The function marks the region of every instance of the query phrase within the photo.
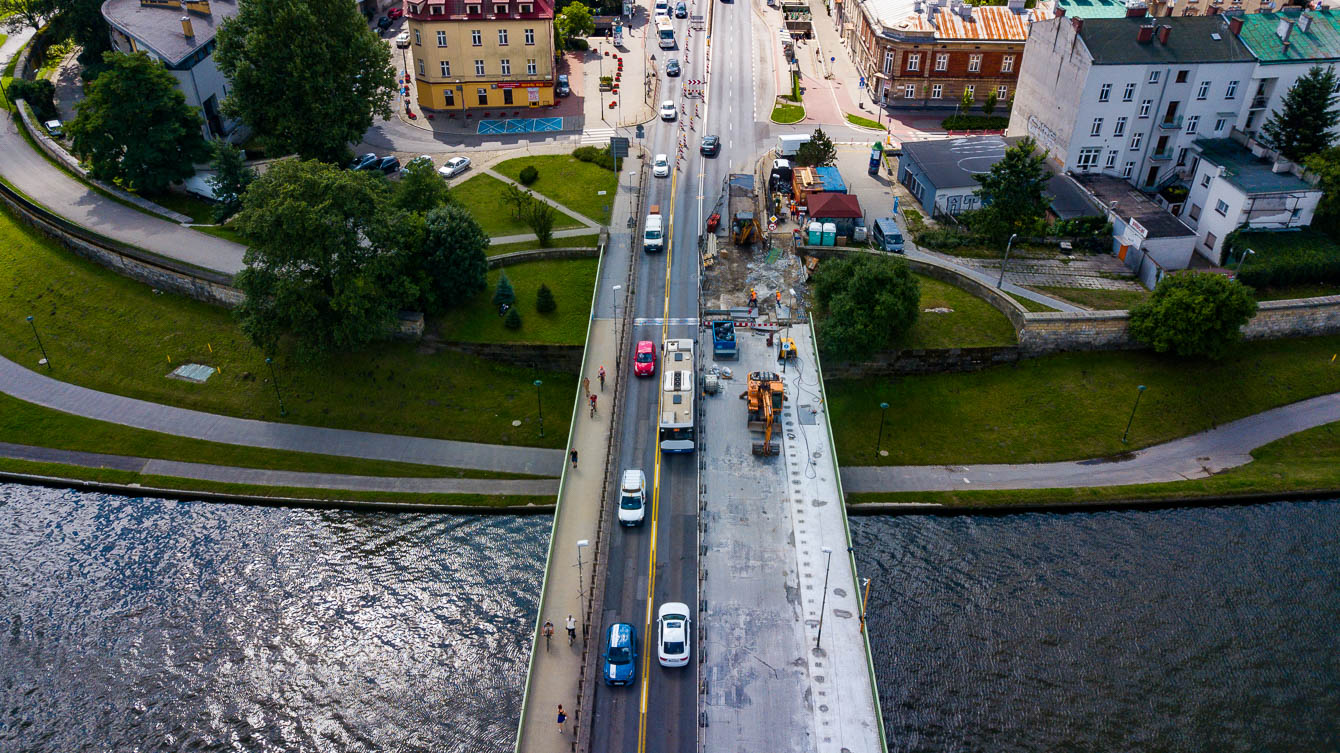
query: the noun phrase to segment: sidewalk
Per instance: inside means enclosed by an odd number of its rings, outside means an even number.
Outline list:
[[[1020,464],[994,464],[971,466],[886,466],[848,467],[842,470],[843,485],[847,492],[941,491],[967,488],[990,489],[1032,489],[1113,486],[1180,481],[1204,477],[1251,462],[1251,451],[1265,444],[1316,426],[1340,421],[1340,392],[1287,405],[1234,421],[1205,432],[1133,452],[1129,457],[1094,459],[1052,463]]]

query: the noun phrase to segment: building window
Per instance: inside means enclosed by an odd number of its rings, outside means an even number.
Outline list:
[[[934,84],[931,89],[931,99],[941,99],[943,92],[943,85],[939,84]]]
[[[1003,85],[998,87],[996,92],[998,100],[1003,101],[1008,100],[1008,87]]]
[[[1143,134],[1138,131],[1131,136],[1130,150],[1135,151],[1139,150],[1142,142]]]
[[[422,43],[421,38],[421,33],[420,29],[416,28],[414,30],[414,38],[416,46],[421,46]]]
[[[1221,199],[1216,201],[1215,212],[1222,216],[1226,216],[1229,208],[1228,204]]]
[[[1207,233],[1205,239],[1205,244],[1208,249],[1213,250],[1215,245],[1217,241],[1215,234],[1211,233]]]
[[[509,88],[503,90],[503,104],[509,106],[514,104],[513,97],[513,89]]]
[[[450,107],[455,105],[454,96],[455,92],[451,89],[443,89],[444,105]]]
[[[470,15],[479,15],[481,12],[481,6],[477,4],[472,5],[466,5],[466,13]]]
[[[1097,165],[1098,159],[1102,150],[1100,147],[1086,147],[1080,149],[1078,157],[1077,166],[1082,169],[1086,169]]]
[[[529,4],[521,4],[519,7],[519,13],[523,15],[529,15],[533,13],[533,5]]]
[[[1136,89],[1136,83],[1128,83],[1125,87],[1122,100],[1124,102],[1131,102]]]
[[[916,88],[914,84],[905,84],[904,87],[904,97],[910,99],[915,98],[915,94]]]
[[[510,59],[501,59],[501,75],[506,76],[511,76],[511,70]]]
[[[947,71],[949,54],[942,53],[936,55],[934,65],[934,71]]]
[[[1013,70],[1015,59],[1015,55],[1004,55],[1002,58],[1001,67],[1000,69],[1002,73],[1011,73]]]
[[[1195,134],[1197,131],[1199,119],[1200,116],[1188,116],[1186,123],[1186,132],[1189,134]]]
[[[1152,100],[1147,99],[1141,101],[1138,118],[1145,118],[1149,117],[1149,114],[1152,107]]]
[[[477,100],[479,105],[488,105],[488,89],[484,88],[477,88]]]
[[[1212,178],[1211,174],[1207,173],[1202,177],[1201,184],[1202,187],[1207,187],[1210,185]]]
[[[1104,165],[1105,169],[1114,169],[1118,153],[1117,151],[1109,151],[1107,154]]]
[[[1156,70],[1151,71],[1148,79],[1148,83],[1153,84],[1158,84],[1160,76],[1160,71]]]
[[[445,30],[438,30],[436,33],[437,46],[441,48],[447,47],[447,34]]]
[[[1186,159],[1188,151],[1187,148],[1181,148],[1179,151],[1177,161],[1176,163],[1178,167],[1184,167],[1186,163]]]
[[[1225,95],[1225,99],[1231,99],[1235,98],[1237,89],[1239,83],[1236,79],[1228,82]]]
[[[472,46],[482,46],[482,32],[479,30],[472,30],[471,32]]]
[[[1124,136],[1125,131],[1128,118],[1124,116],[1116,118],[1113,135],[1116,137],[1120,137]]]
[[[907,71],[919,71],[920,67],[921,53],[912,53],[907,55]]]
[[[1129,179],[1132,176],[1135,164],[1132,160],[1124,163],[1122,170],[1121,177],[1125,179]]]
[[[1098,102],[1109,102],[1112,86],[1110,83],[1106,83],[1101,86],[1098,98]]]
[[[965,85],[963,96],[968,99],[971,100],[975,97],[975,85]]]
[[[1092,122],[1090,135],[1094,137],[1101,136],[1103,122],[1103,118],[1094,118]]]
[[[497,31],[498,35],[498,43],[500,46],[504,46],[508,45],[508,29],[500,29]]]
[[[481,76],[485,75],[485,63],[483,59],[478,59],[474,61],[475,76]]]
[[[1194,221],[1198,220],[1201,212],[1201,206],[1194,204],[1189,205],[1188,214],[1190,218]]]
[[[970,72],[978,72],[981,68],[982,54],[974,54],[970,56],[968,70]]]
[[[450,65],[450,61],[446,60],[442,60],[440,63],[440,75],[443,77],[447,77],[451,75]]]
[[[1196,97],[1197,100],[1203,100],[1207,99],[1210,86],[1209,80],[1200,82],[1197,92]]]
[[[1221,133],[1225,127],[1227,122],[1225,118],[1221,118],[1216,120],[1214,127],[1214,133],[1217,135]]]
[[[416,58],[418,74],[422,76],[425,75],[425,65],[423,59]]]
[[[893,70],[894,60],[894,53],[890,50],[886,50],[884,54],[882,72],[886,75],[891,75]]]
[[[524,40],[526,45],[535,45],[535,33],[533,28],[529,28],[524,30]]]
[[[505,15],[507,12],[507,6],[505,5],[495,4],[494,9],[494,15]]]
[[[527,60],[526,67],[527,71],[527,75],[533,76],[537,74],[537,63],[536,59],[532,58]]]

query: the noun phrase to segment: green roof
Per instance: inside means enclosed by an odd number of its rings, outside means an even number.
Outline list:
[[[1311,21],[1307,31],[1303,32],[1297,23],[1301,14],[1300,10],[1240,15],[1243,22],[1241,39],[1263,64],[1313,61],[1317,62],[1340,61],[1340,15],[1335,10],[1308,11]],[[1292,23],[1293,27],[1286,47],[1277,30],[1282,20]]]
[[[1113,18],[1123,18],[1126,14],[1126,7],[1125,0],[1056,0],[1056,7],[1065,9],[1067,17],[1078,17],[1086,19]]]
[[[1319,190],[1289,172],[1276,173],[1272,169],[1272,162],[1256,156],[1247,148],[1229,138],[1214,139],[1198,139],[1193,144],[1200,151],[1202,160],[1224,168],[1223,178],[1249,195],[1298,191]]]
[[[1093,57],[1094,65],[1100,65],[1252,62],[1256,59],[1243,43],[1229,31],[1224,16],[1147,17],[1086,19],[1080,31],[1080,36]],[[1146,43],[1137,42],[1138,30],[1142,25],[1170,26],[1170,35],[1166,44],[1159,42],[1157,37]]]

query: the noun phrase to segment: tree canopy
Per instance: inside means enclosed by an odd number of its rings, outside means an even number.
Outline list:
[[[419,305],[425,312],[437,312],[463,304],[486,287],[487,265],[486,253],[490,240],[467,210],[459,205],[448,205],[431,210],[426,217],[426,233],[421,248],[410,254],[413,279],[419,290]]]
[[[52,0],[0,0],[0,27],[10,32],[14,32],[26,27],[36,30],[40,28],[44,22],[56,9],[56,3]]]
[[[982,199],[983,206],[974,217],[975,229],[994,242],[1002,243],[1012,234],[1026,232],[1045,216],[1048,202],[1042,192],[1051,176],[1045,167],[1046,153],[1037,151],[1035,143],[1031,138],[1025,137],[1006,150],[1004,157],[993,165],[988,172],[974,176],[981,185],[973,193]]]
[[[83,75],[84,81],[91,81],[104,69],[104,53],[112,50],[107,24],[101,13],[102,0],[51,0],[51,33],[46,37],[53,40],[67,38],[72,39],[81,50],[78,60],[85,68]]]
[[[1189,357],[1221,358],[1241,337],[1241,327],[1247,323],[1258,309],[1250,288],[1218,274],[1205,272],[1182,272],[1166,276],[1159,282],[1149,300],[1132,309],[1130,313],[1130,332],[1135,339],[1152,347],[1155,351]]]
[[[212,165],[215,173],[208,181],[213,189],[217,203],[213,213],[216,222],[224,222],[241,209],[243,196],[247,188],[256,178],[256,172],[246,165],[243,151],[236,146],[224,141],[215,141],[212,145],[213,156]]]
[[[793,161],[795,165],[808,167],[832,165],[836,162],[836,147],[828,136],[821,129],[816,128],[809,141],[801,144],[798,148]]]
[[[812,280],[815,302],[822,317],[818,329],[819,343],[824,354],[842,360],[853,360],[865,358],[880,350],[890,348],[903,339],[916,321],[919,311],[920,291],[918,283],[903,260],[892,257],[858,253],[843,258],[826,260],[820,264]]]
[[[1281,109],[1273,112],[1261,129],[1261,140],[1290,160],[1302,162],[1307,157],[1329,149],[1336,139],[1331,130],[1340,120],[1340,110],[1335,107],[1337,100],[1337,85],[1340,81],[1333,69],[1314,66],[1298,79],[1283,98]]]
[[[594,21],[590,9],[581,2],[573,2],[562,9],[555,17],[554,26],[555,32],[561,44],[571,39],[589,36],[594,33]]]
[[[202,121],[195,109],[187,105],[175,79],[162,64],[141,53],[130,55],[111,52],[103,56],[107,69],[86,86],[86,98],[76,104],[77,116],[65,127],[71,138],[72,152],[89,163],[92,176],[105,180],[119,180],[135,190],[157,193],[195,173],[193,163],[207,159],[209,150],[202,134]]]
[[[450,190],[446,181],[438,175],[432,163],[428,161],[412,161],[401,171],[401,178],[394,185],[392,202],[393,206],[404,211],[426,215],[431,211],[450,202]]]
[[[271,154],[296,153],[299,157],[343,164],[349,154],[348,143],[359,141],[377,117],[390,118],[395,76],[384,42],[369,28],[352,3],[342,0],[245,0],[236,16],[224,22],[217,33],[216,63],[233,86],[223,105],[224,113],[240,118],[252,128],[263,147]]]

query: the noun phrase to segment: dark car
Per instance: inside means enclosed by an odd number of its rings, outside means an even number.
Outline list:
[[[383,16],[378,19],[376,26],[381,30],[385,30],[389,28],[392,24],[392,19],[386,16]]]
[[[700,154],[707,156],[715,156],[719,153],[720,147],[720,140],[718,135],[706,135],[702,140],[700,147]]]
[[[688,15],[688,10],[685,2],[678,2],[675,7],[675,17],[680,18],[686,18]]]
[[[556,92],[559,97],[566,97],[570,95],[571,91],[569,81],[569,76],[566,74],[559,74],[557,77]]]
[[[372,153],[365,153],[356,157],[348,166],[350,170],[363,170],[378,162],[378,156]]]
[[[374,166],[383,173],[388,175],[396,173],[401,170],[401,165],[397,157],[391,156],[381,158]]]
[[[681,72],[680,62],[676,59],[670,59],[666,64],[666,72],[667,76],[679,76]]]

